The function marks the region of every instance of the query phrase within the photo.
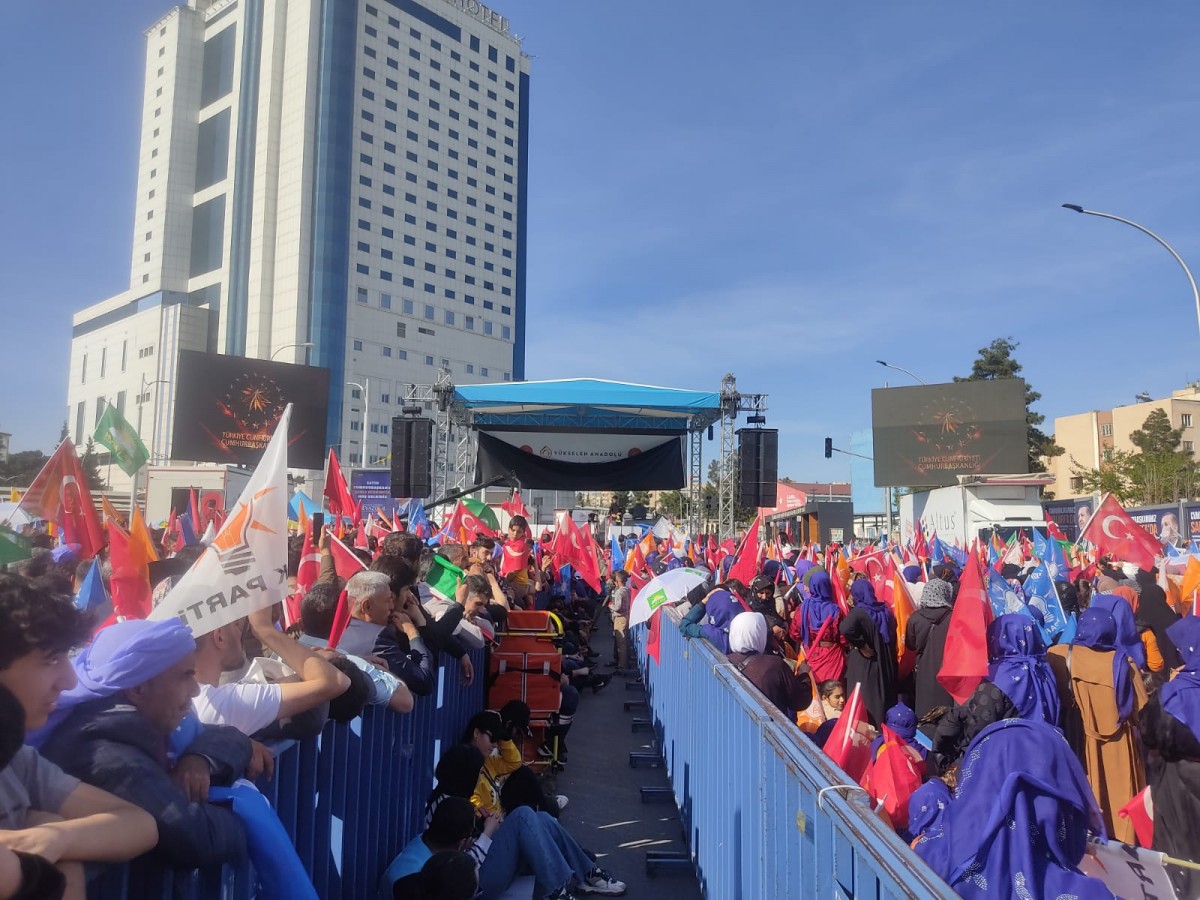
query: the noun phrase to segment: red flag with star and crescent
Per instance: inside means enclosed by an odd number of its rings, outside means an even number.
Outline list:
[[[69,439],[64,439],[38,474],[19,502],[18,507],[34,516],[54,522],[63,530],[66,543],[80,545],[79,559],[91,559],[105,546],[105,534],[80,461],[73,444]]]
[[[1131,518],[1111,494],[1107,494],[1081,532],[1080,537],[1096,546],[1101,553],[1123,561],[1134,563],[1140,568],[1148,570],[1154,567],[1156,559],[1163,553],[1158,541]]]

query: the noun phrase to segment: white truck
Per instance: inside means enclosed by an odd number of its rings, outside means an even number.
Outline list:
[[[1041,474],[1010,475],[960,476],[960,484],[905,495],[900,498],[900,539],[903,544],[913,537],[914,521],[919,519],[925,536],[929,538],[935,533],[944,542],[966,547],[976,538],[989,536],[997,528],[1006,536],[1014,529],[1046,528],[1040,494],[1042,487],[1054,482],[1052,476]]]
[[[145,498],[145,520],[155,526],[167,520],[173,507],[177,510],[186,510],[191,490],[196,489],[198,505],[202,503],[211,496],[215,496],[221,508],[227,509],[235,504],[253,471],[232,466],[219,465],[214,466],[166,467],[149,467]]]

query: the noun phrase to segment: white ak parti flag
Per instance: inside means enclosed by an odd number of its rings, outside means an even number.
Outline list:
[[[260,609],[283,600],[287,592],[287,439],[291,408],[288,404],[258,466],[218,534],[199,559],[148,617],[155,621],[177,615],[198,637]]]

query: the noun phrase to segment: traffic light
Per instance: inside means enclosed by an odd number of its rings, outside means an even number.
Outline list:
[[[832,438],[826,436],[824,446],[824,455],[826,459],[832,458],[833,448]]]

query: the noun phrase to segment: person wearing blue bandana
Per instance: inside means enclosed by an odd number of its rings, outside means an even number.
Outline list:
[[[195,675],[195,641],[189,628],[177,619],[160,621],[126,620],[105,628],[73,662],[78,685],[63,694],[51,723],[40,735],[43,755],[70,774],[137,805],[154,816],[160,834],[156,853],[171,865],[188,868],[242,861],[247,852],[245,831],[238,816],[228,808],[208,803],[209,785],[230,785],[247,771],[252,752],[250,739],[231,727],[205,726],[172,765],[168,753],[171,734],[192,711],[192,699],[199,691]]]

